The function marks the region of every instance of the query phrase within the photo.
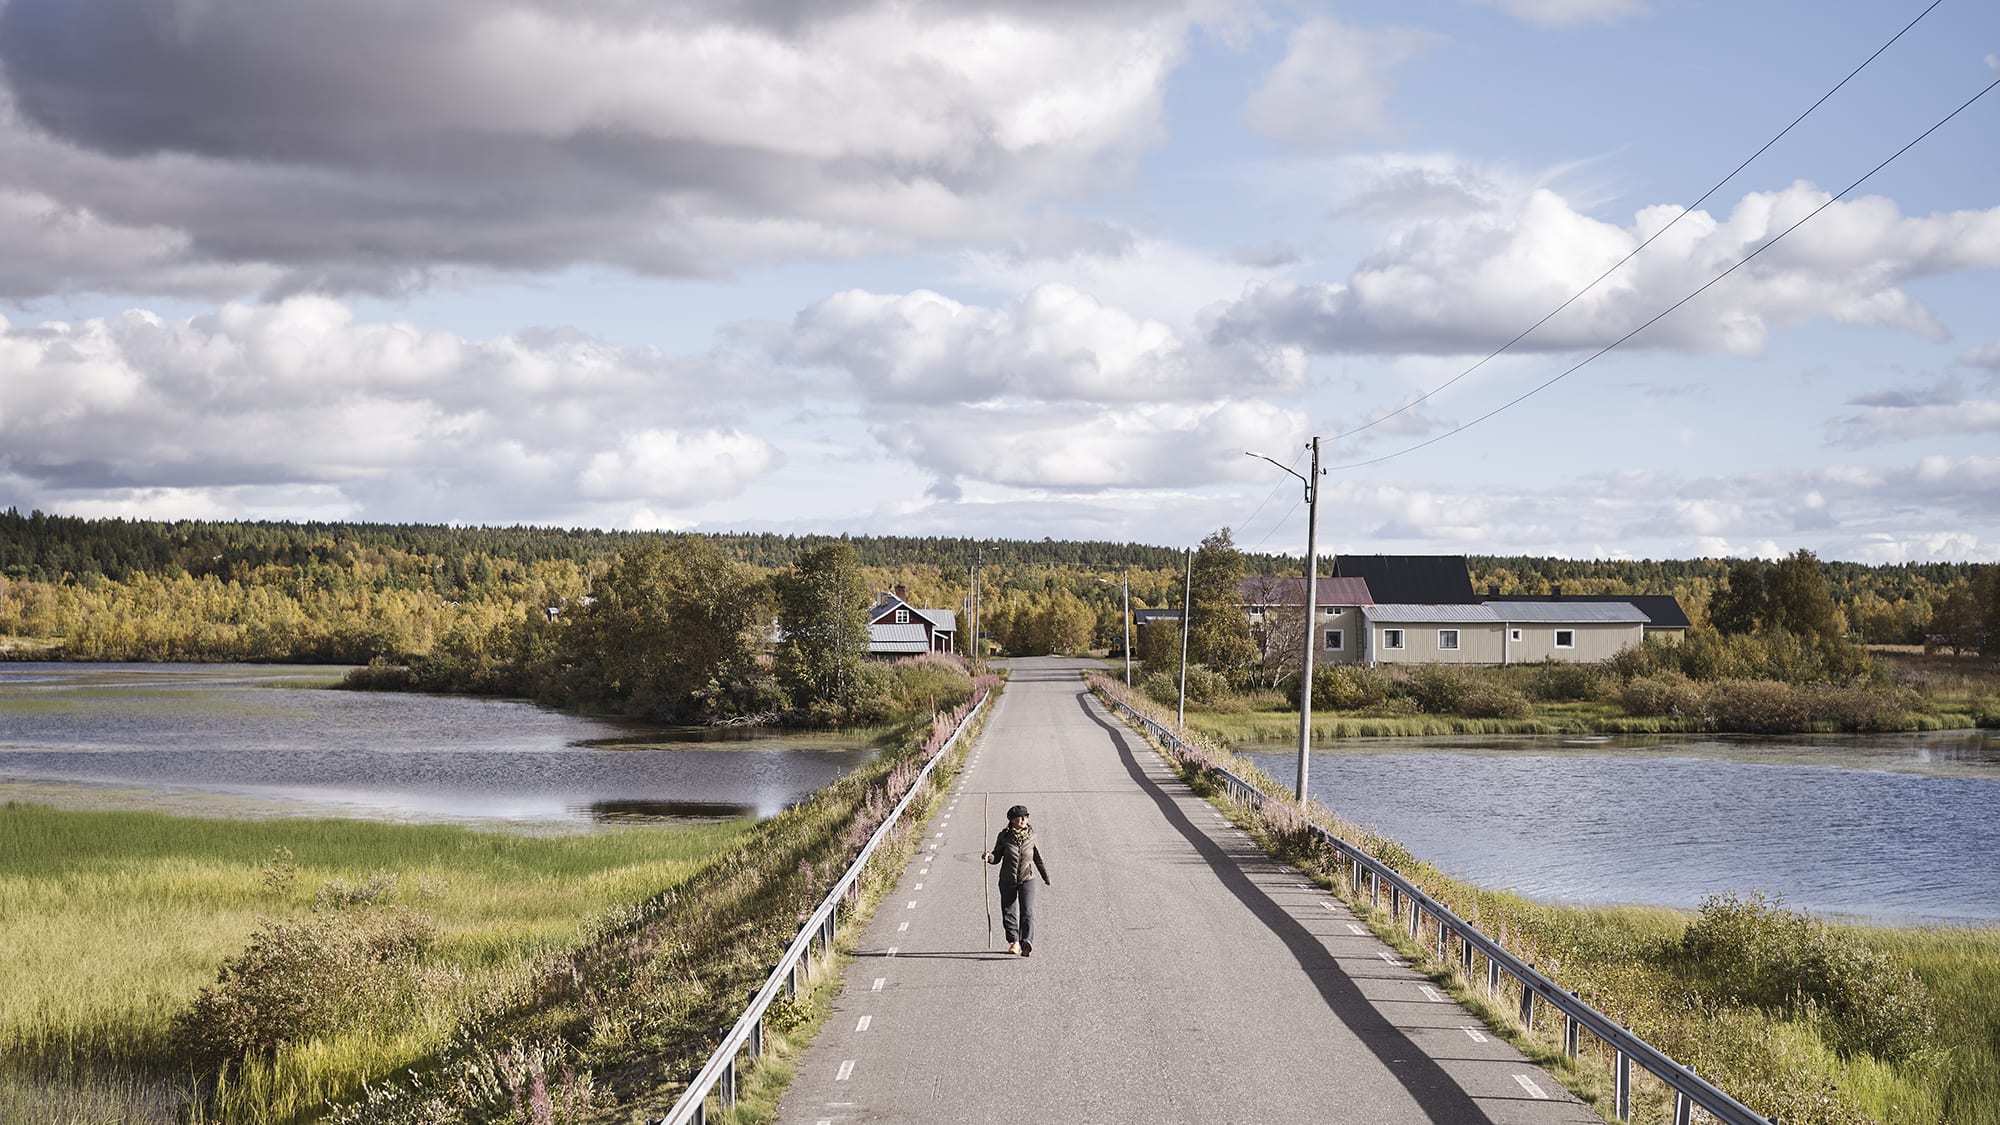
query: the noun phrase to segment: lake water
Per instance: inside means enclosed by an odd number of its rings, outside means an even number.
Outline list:
[[[326,691],[345,669],[301,666],[0,664],[0,799],[43,801],[73,807],[144,807],[226,815],[352,815],[387,819],[496,822],[574,828],[605,822],[771,815],[877,755],[865,735],[785,734],[753,730],[671,730],[570,715],[520,702],[443,696]]]
[[[1583,903],[1642,903],[1692,907],[1713,893],[1761,891],[1816,913],[1885,920],[1992,924],[2000,921],[2000,741],[1991,730],[1913,735],[1769,738],[1622,737],[1600,740],[1529,737],[1350,741],[1314,747],[1311,793],[1347,820],[1370,826],[1456,878],[1541,899]],[[1274,777],[1295,784],[1296,743],[1237,747]]]

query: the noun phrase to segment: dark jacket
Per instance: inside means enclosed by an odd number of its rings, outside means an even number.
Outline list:
[[[1028,833],[1024,843],[1016,843],[1010,830],[1003,828],[999,832],[991,852],[989,863],[1000,865],[999,879],[1004,886],[1027,882],[1037,871],[1045,884],[1049,883],[1047,867],[1039,851],[1032,828]]]

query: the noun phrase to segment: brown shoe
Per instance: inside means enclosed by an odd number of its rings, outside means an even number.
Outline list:
[[[1032,946],[1031,942],[1025,940],[1021,942],[1020,955],[1024,957],[1030,956],[1032,952]]]
[[[1019,956],[1022,952],[1021,945],[1019,942],[1010,942],[1008,946],[1008,953]]]

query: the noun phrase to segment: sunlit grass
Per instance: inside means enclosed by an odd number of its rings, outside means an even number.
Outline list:
[[[465,973],[457,992],[468,995],[521,975],[536,956],[577,939],[578,923],[614,903],[638,901],[677,884],[750,828],[748,821],[672,828],[628,827],[581,835],[541,837],[469,829],[336,820],[220,820],[137,812],[72,812],[12,803],[0,807],[0,949],[0,1057],[18,1074],[0,1090],[40,1088],[51,1073],[95,1074],[101,1101],[153,1096],[137,1089],[121,1094],[116,1075],[146,1073],[163,1082],[177,1064],[171,1022],[226,959],[240,952],[261,918],[308,912],[329,883],[390,885],[380,904],[422,911],[435,925],[437,959]],[[285,1120],[288,1110],[324,1102],[328,1090],[351,1090],[360,1076],[422,1054],[448,1029],[457,1009],[446,1006],[427,1022],[390,1038],[346,1037],[285,1052],[276,1062],[236,1077]],[[87,1095],[91,1081],[59,1084]]]

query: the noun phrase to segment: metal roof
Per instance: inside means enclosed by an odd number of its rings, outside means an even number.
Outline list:
[[[1361,607],[1364,619],[1373,622],[1406,623],[1500,623],[1502,619],[1491,607],[1477,604],[1379,604]]]
[[[1650,617],[1629,602],[1562,602],[1490,602],[1486,604],[1502,619],[1511,623],[1649,623]]]
[[[870,651],[874,653],[925,653],[929,651],[929,642],[922,624],[882,624],[870,626]]]
[[[1305,581],[1303,576],[1244,578],[1239,584],[1239,597],[1245,606],[1303,606],[1305,598]],[[1367,605],[1374,601],[1365,579],[1322,576],[1316,581],[1315,598],[1317,605]]]

